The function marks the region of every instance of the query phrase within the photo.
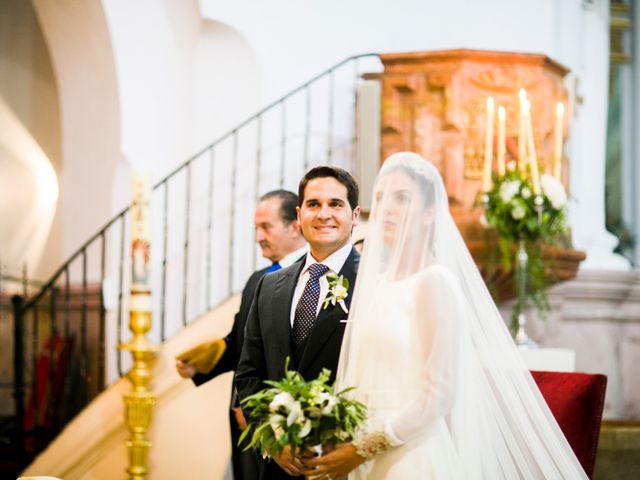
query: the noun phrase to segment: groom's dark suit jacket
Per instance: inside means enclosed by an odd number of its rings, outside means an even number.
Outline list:
[[[247,321],[243,347],[236,373],[235,381],[240,400],[264,388],[264,380],[280,381],[284,376],[285,359],[290,356],[291,360],[289,368],[298,371],[307,381],[316,378],[324,367],[332,371],[330,382],[334,381],[338,363],[341,344],[346,324],[340,321],[346,319],[347,315],[338,304],[329,306],[325,309],[322,305],[311,332],[300,346],[295,347],[292,342],[290,321],[293,295],[300,274],[305,263],[305,257],[289,267],[263,277],[259,281]],[[339,273],[349,280],[348,295],[345,300],[348,310],[352,298],[360,256],[353,248]],[[265,465],[261,478],[270,480],[290,477],[274,462]]]

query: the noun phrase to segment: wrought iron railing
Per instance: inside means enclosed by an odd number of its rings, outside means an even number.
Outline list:
[[[154,186],[152,200],[152,284],[154,296],[154,326],[150,338],[163,342],[189,323],[237,292],[260,260],[252,237],[254,204],[260,194],[275,188],[295,189],[299,178],[311,165],[322,163],[334,164],[350,169],[354,167],[357,139],[356,90],[363,73],[381,70],[378,54],[365,54],[348,58],[321,73],[259,111],[188,159]],[[129,233],[129,210],[128,206],[110,220],[75,252],[33,296],[14,296],[14,341],[15,411],[20,425],[26,425],[26,437],[20,440],[33,454],[41,449],[65,424],[112,380],[122,375],[129,365],[116,349],[117,344],[124,342],[123,320],[128,309],[128,288],[130,284]]]

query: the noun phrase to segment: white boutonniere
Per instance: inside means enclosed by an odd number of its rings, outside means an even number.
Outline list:
[[[326,309],[330,303],[335,306],[337,302],[344,312],[348,314],[348,310],[344,301],[344,299],[348,296],[349,280],[341,275],[339,276],[331,271],[326,276],[329,286],[329,290],[322,309]]]

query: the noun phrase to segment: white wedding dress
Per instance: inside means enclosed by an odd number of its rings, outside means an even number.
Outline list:
[[[447,479],[585,479],[586,475],[554,419],[522,360],[450,214],[442,180],[434,166],[414,153],[397,153],[386,160],[376,180],[373,204],[337,373],[338,388],[356,387],[351,394],[367,406],[368,418],[357,439],[360,444],[384,431],[392,447],[368,460],[349,475],[350,480]]]
[[[363,399],[369,408],[368,430],[386,430],[397,439],[404,440],[404,444],[379,457],[370,465],[365,465],[353,473],[353,479],[416,478],[416,472],[420,472],[419,478],[448,479],[462,478],[456,452],[447,422],[456,387],[455,369],[459,361],[456,357],[459,350],[455,345],[434,344],[434,339],[445,337],[439,329],[459,330],[461,312],[458,311],[454,284],[449,275],[442,267],[434,266],[402,280],[380,282],[378,291],[373,295],[373,307],[378,315],[390,321],[378,322],[362,332],[361,342],[372,347],[362,349],[359,361],[369,374],[359,385],[369,394]],[[439,294],[437,298],[427,298],[422,294],[425,290]],[[455,341],[459,334],[452,332],[446,332],[446,337]],[[426,283],[436,288],[425,288]]]

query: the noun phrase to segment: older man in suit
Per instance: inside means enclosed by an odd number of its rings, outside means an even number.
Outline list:
[[[260,245],[263,256],[274,262],[270,266],[254,272],[248,280],[242,292],[240,308],[234,319],[232,330],[225,338],[226,348],[222,356],[214,368],[207,374],[196,373],[195,367],[178,360],[175,365],[182,378],[190,378],[198,386],[226,372],[235,370],[239,360],[244,338],[245,325],[256,286],[263,276],[290,265],[304,256],[307,250],[307,245],[301,233],[297,215],[298,197],[292,192],[284,190],[276,190],[264,194],[257,204],[254,217],[256,242]],[[239,437],[246,424],[233,390],[231,404],[230,423],[232,446],[232,466],[235,480],[254,480],[259,477],[260,461],[253,452],[243,452],[237,445]]]
[[[360,256],[351,243],[351,233],[359,218],[358,188],[350,173],[338,168],[322,166],[311,169],[302,179],[299,186],[299,204],[297,211],[303,234],[309,244],[309,254],[291,266],[260,279],[248,318],[243,348],[236,372],[236,386],[241,400],[265,387],[264,380],[281,380],[284,376],[285,358],[291,357],[290,368],[297,370],[306,379],[316,378],[324,367],[332,371],[332,382],[335,377],[345,325],[346,314],[339,304],[322,307],[329,288],[326,276],[330,271],[349,279],[349,290],[346,298],[347,310],[350,303]],[[261,478],[270,480],[302,475],[304,467],[300,459],[291,457],[291,452],[286,449],[274,462],[264,464]]]

